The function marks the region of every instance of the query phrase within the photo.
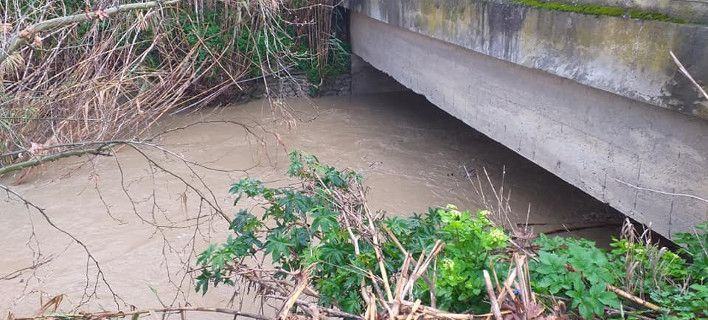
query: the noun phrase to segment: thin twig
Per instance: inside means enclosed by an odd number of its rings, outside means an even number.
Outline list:
[[[236,310],[225,308],[195,307],[169,307],[171,308],[147,309],[131,311],[104,311],[92,313],[66,314],[59,313],[57,314],[42,315],[30,317],[16,317],[15,320],[28,320],[51,319],[55,319],[59,318],[64,319],[95,319],[122,318],[128,316],[135,316],[154,313],[161,313],[165,314],[189,312],[204,312],[228,314],[232,315],[261,320],[273,320],[273,318],[257,314],[243,312]]]
[[[697,89],[703,96],[706,99],[708,99],[708,93],[698,84],[679,60],[672,51],[669,51],[670,54],[673,60],[679,68],[680,72],[686,76],[689,80]]]
[[[0,64],[9,56],[30,40],[35,33],[50,30],[58,27],[70,25],[76,23],[95,19],[112,15],[121,12],[153,8],[159,5],[170,5],[178,3],[180,0],[168,0],[164,1],[155,1],[117,5],[111,8],[56,18],[40,22],[27,27],[16,35],[6,50],[0,53]]]

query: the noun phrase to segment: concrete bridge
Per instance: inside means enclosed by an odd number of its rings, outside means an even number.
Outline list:
[[[367,91],[366,83],[357,84],[357,73],[364,73],[366,64],[356,62],[359,58],[416,92],[425,96],[435,105],[591,195],[668,237],[708,220],[708,132],[708,102],[678,67],[668,52],[673,52],[696,81],[704,85],[708,78],[708,3],[704,1],[602,0],[580,0],[577,6],[526,0],[461,1],[351,0],[344,5],[350,10],[350,32],[353,54],[353,90]],[[622,16],[612,16],[618,5],[625,5]]]

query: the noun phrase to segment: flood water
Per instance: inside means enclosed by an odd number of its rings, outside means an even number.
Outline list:
[[[14,189],[28,200],[40,207],[55,224],[84,243],[98,262],[120,305],[147,308],[190,303],[194,305],[223,306],[228,304],[233,290],[220,287],[204,296],[195,293],[184,268],[194,267],[194,256],[210,242],[222,241],[228,233],[224,219],[210,211],[209,204],[198,200],[197,194],[176,177],[162,170],[168,170],[194,186],[213,204],[220,206],[229,214],[234,213],[233,198],[227,192],[229,185],[242,177],[249,176],[277,185],[293,183],[285,177],[287,151],[295,149],[316,155],[321,161],[341,168],[350,167],[362,173],[369,190],[370,207],[394,215],[407,215],[450,203],[471,211],[484,206],[473,182],[479,174],[488,200],[493,197],[484,170],[496,188],[503,186],[514,212],[504,224],[530,224],[538,231],[581,230],[558,233],[591,238],[605,244],[616,231],[619,217],[604,205],[431,105],[423,98],[410,92],[349,97],[329,97],[310,100],[289,100],[283,107],[294,121],[286,121],[264,101],[228,106],[175,116],[162,122],[153,132],[179,127],[153,141],[171,152],[147,146],[141,149],[158,164],[150,165],[140,153],[128,147],[120,148],[117,157],[98,157],[87,163],[85,159],[68,159],[30,172]],[[81,308],[86,310],[115,309],[115,302],[92,261],[88,261],[84,250],[66,235],[49,226],[42,215],[11,197],[2,195],[0,208],[0,314],[32,315],[48,297],[65,294],[63,306],[77,305],[90,295],[90,302]],[[193,173],[176,156],[208,167],[193,166]],[[13,273],[45,259],[50,259],[40,267]],[[237,297],[233,300],[253,309],[255,304]],[[8,177],[1,183],[10,185],[18,177]],[[241,126],[227,121],[237,121],[248,126],[248,131]]]

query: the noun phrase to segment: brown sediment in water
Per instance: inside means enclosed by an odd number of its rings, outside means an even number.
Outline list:
[[[405,215],[450,203],[473,211],[482,205],[465,173],[488,171],[496,187],[501,186],[501,172],[505,170],[504,187],[511,192],[511,204],[517,214],[510,216],[512,223],[525,223],[527,210],[530,206],[529,222],[539,231],[617,223],[619,218],[601,203],[438,109],[416,94],[404,93],[288,101],[289,110],[299,119],[293,128],[273,118],[268,105],[262,101],[181,115],[164,121],[155,131],[182,126],[205,120],[232,120],[251,125],[262,141],[246,133],[243,128],[227,123],[213,123],[189,127],[161,137],[159,143],[193,161],[224,169],[250,169],[246,172],[220,172],[198,170],[214,193],[213,197],[230,214],[237,211],[231,206],[234,198],[227,193],[229,184],[247,175],[276,184],[286,184],[287,150],[296,149],[318,156],[321,161],[339,167],[350,167],[362,173],[368,187],[371,208],[398,215]],[[83,160],[70,159],[46,167],[34,174],[31,181],[15,187],[16,191],[44,208],[56,223],[86,243],[101,265],[114,290],[130,304],[145,308],[189,300],[198,305],[223,305],[232,297],[230,288],[218,288],[201,297],[174,267],[168,270],[171,264],[193,258],[188,240],[195,235],[194,222],[199,203],[183,184],[163,173],[153,174],[146,161],[130,148],[122,148],[116,159],[104,157],[77,167]],[[44,256],[54,256],[53,260],[35,271],[10,280],[0,280],[0,315],[10,310],[19,314],[34,313],[39,305],[39,295],[67,294],[66,304],[78,303],[85,288],[86,257],[80,247],[50,227],[35,213],[31,214],[18,202],[3,198],[0,202],[0,276],[29,265],[39,249]],[[195,246],[198,253],[208,242],[222,241],[228,233],[223,218],[202,216]],[[570,232],[606,243],[618,228],[602,226]],[[86,309],[116,308],[103,286],[98,295]],[[160,232],[140,219],[168,224],[177,220],[183,228],[167,228]],[[187,175],[185,168],[175,161],[166,161],[166,167]],[[149,154],[162,159],[165,155],[153,150]],[[182,286],[184,293],[175,295],[176,286]],[[134,211],[124,187],[136,205]],[[245,307],[254,308],[256,304],[244,301]],[[264,132],[258,125],[273,132]],[[192,177],[194,184],[202,183]]]

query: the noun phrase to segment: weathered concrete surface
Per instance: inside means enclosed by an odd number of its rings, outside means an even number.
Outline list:
[[[655,21],[643,21],[618,17],[595,16],[525,7],[503,0],[490,1],[434,0],[417,1],[397,0],[378,1],[368,0],[349,0],[348,7],[371,18],[500,59],[577,81],[582,84],[708,120],[708,103],[678,70],[668,52],[674,52],[699,82],[708,80],[708,26],[693,24],[678,24]]]
[[[414,91],[424,95],[437,106],[600,200],[605,202],[638,221],[652,225],[656,231],[666,236],[689,229],[695,224],[708,220],[708,203],[679,193],[708,198],[708,126],[705,120],[660,108],[593,88],[544,72],[504,61],[352,12],[351,21],[351,40],[354,53]]]

